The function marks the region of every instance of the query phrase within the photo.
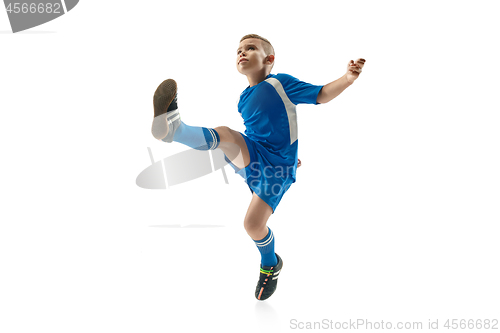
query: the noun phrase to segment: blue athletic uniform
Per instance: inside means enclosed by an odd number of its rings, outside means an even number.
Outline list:
[[[272,208],[274,212],[284,194],[296,179],[296,172],[298,157],[298,146],[296,104],[316,104],[317,97],[322,87],[303,82],[287,74],[269,74],[265,80],[252,87],[248,87],[242,92],[238,106],[238,111],[243,118],[246,129],[243,135],[250,155],[250,164],[243,169],[239,169],[226,158],[235,171],[244,178],[251,191],[254,192]]]

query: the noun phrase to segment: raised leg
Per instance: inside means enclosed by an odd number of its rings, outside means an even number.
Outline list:
[[[156,90],[153,98],[154,112],[154,117],[152,127],[152,133],[155,138],[169,143],[175,141],[186,145],[194,149],[203,150],[211,150],[220,148],[231,162],[237,167],[241,169],[249,165],[250,158],[247,146],[245,141],[240,133],[225,126],[218,127],[214,129],[210,128],[191,126],[187,125],[181,121],[181,117],[177,105],[177,85],[174,80],[169,79],[162,82]]]

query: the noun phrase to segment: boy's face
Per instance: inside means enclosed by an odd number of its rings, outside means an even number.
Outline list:
[[[246,75],[254,73],[261,71],[265,69],[267,65],[271,64],[274,59],[273,55],[267,56],[263,48],[261,39],[250,38],[242,41],[239,45],[237,52],[237,57],[236,62],[238,71],[242,74]],[[272,60],[268,59],[272,56]]]

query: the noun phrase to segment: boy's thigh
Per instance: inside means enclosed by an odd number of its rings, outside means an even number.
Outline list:
[[[244,139],[240,133],[229,128],[224,126],[215,128],[215,129],[219,135],[220,142],[218,147],[223,151],[226,156],[234,165],[240,169],[244,168],[250,164],[250,156],[247,145]]]

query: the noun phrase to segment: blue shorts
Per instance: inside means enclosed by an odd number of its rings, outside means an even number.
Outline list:
[[[272,165],[265,156],[269,154],[264,147],[256,143],[240,132],[246,143],[250,157],[250,162],[248,166],[242,169],[238,168],[225,157],[226,161],[232,166],[236,173],[243,177],[252,192],[258,196],[270,206],[274,212],[286,191],[290,188],[291,184],[295,182],[295,178],[289,173],[291,167]]]

